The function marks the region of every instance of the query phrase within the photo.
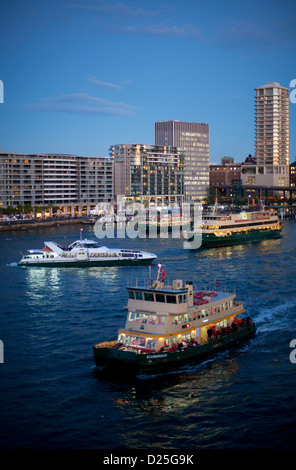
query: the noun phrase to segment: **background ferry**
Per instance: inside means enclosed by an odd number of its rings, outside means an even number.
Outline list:
[[[24,255],[18,264],[21,266],[73,267],[74,266],[84,267],[91,266],[113,266],[136,265],[150,264],[158,257],[155,254],[135,249],[109,249],[93,240],[84,239],[80,239],[67,246],[62,246],[53,241],[44,243],[45,247],[41,250],[29,250],[28,254]]]
[[[215,206],[213,213],[203,215],[201,226],[195,226],[191,232],[187,232],[186,237],[188,241],[192,240],[195,234],[202,234],[202,246],[207,247],[222,246],[252,242],[279,237],[282,229],[282,223],[276,211],[272,210],[267,210],[262,207],[259,211],[242,211],[238,213],[218,214]]]

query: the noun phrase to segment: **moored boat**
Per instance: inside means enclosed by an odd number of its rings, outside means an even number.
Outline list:
[[[151,211],[151,213],[148,211],[139,215],[138,229],[142,232],[150,235],[155,233],[160,234],[158,233],[164,234],[173,232],[178,233],[182,232],[180,231],[190,230],[191,220],[190,216],[183,215],[180,210],[163,210]]]
[[[98,219],[92,218],[86,218],[88,219],[83,219],[81,222],[84,224],[92,225],[96,225],[95,224],[97,220]]]
[[[48,242],[44,242],[44,248],[41,250],[29,250],[27,255],[23,255],[18,265],[23,266],[69,267],[110,266],[139,265],[150,264],[157,258],[156,254],[136,249],[122,249],[118,248],[112,249],[102,246],[94,240],[80,239],[72,243],[68,246],[62,246],[52,241]]]
[[[171,368],[175,368],[188,361],[201,360],[219,351],[236,345],[254,336],[256,331],[255,323],[248,318],[241,317],[245,311],[241,302],[235,300],[236,295],[216,290],[206,291],[195,291],[191,282],[184,282],[180,280],[174,280],[172,285],[165,285],[165,272],[159,264],[157,279],[142,286],[136,285],[128,286],[128,312],[125,327],[118,330],[117,338],[111,341],[100,342],[93,347],[94,358],[96,366],[104,366],[111,365],[139,373],[143,372],[148,373]]]

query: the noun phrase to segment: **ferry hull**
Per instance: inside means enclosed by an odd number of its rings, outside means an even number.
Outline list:
[[[112,348],[112,343],[104,347],[94,346],[93,351],[96,366],[116,366],[135,373],[151,373],[168,369],[176,368],[185,363],[196,361],[200,362],[210,356],[215,354],[220,351],[236,346],[255,336],[256,332],[256,327],[253,322],[249,325],[240,329],[235,332],[207,342],[195,347],[188,348],[173,352],[160,352],[148,354],[138,354],[132,351],[126,351]]]
[[[44,261],[43,260],[30,262],[19,262],[19,266],[32,267],[104,267],[123,266],[146,265],[151,264],[155,258],[148,258],[146,259],[135,259],[113,260],[97,260],[93,261],[83,260],[66,261],[62,260]]]
[[[232,235],[219,237],[212,233],[207,234],[203,233],[202,236],[202,247],[209,247],[228,246],[232,245],[248,243],[261,241],[269,239],[277,238],[281,236],[281,229],[275,229],[269,231],[263,232],[256,230],[252,230],[250,233],[244,234],[237,233]]]

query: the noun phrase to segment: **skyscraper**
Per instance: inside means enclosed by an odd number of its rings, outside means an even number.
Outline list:
[[[270,82],[265,85],[255,89],[256,93],[255,100],[255,155],[257,167],[257,176],[266,175],[264,179],[265,183],[274,186],[289,186],[289,89],[282,86],[276,82]]]
[[[184,152],[185,159],[184,162],[184,193],[187,201],[201,200],[207,196],[209,184],[209,124],[174,121],[163,121],[155,123],[155,145],[171,146],[181,148]]]

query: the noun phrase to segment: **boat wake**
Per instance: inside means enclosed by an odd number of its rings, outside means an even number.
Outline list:
[[[288,314],[291,312],[295,312],[296,304],[296,298],[294,298],[277,304],[272,307],[266,307],[259,312],[258,317],[256,314],[256,323],[259,331],[262,332],[278,330],[283,328],[289,326],[290,323],[294,323],[294,319]]]

